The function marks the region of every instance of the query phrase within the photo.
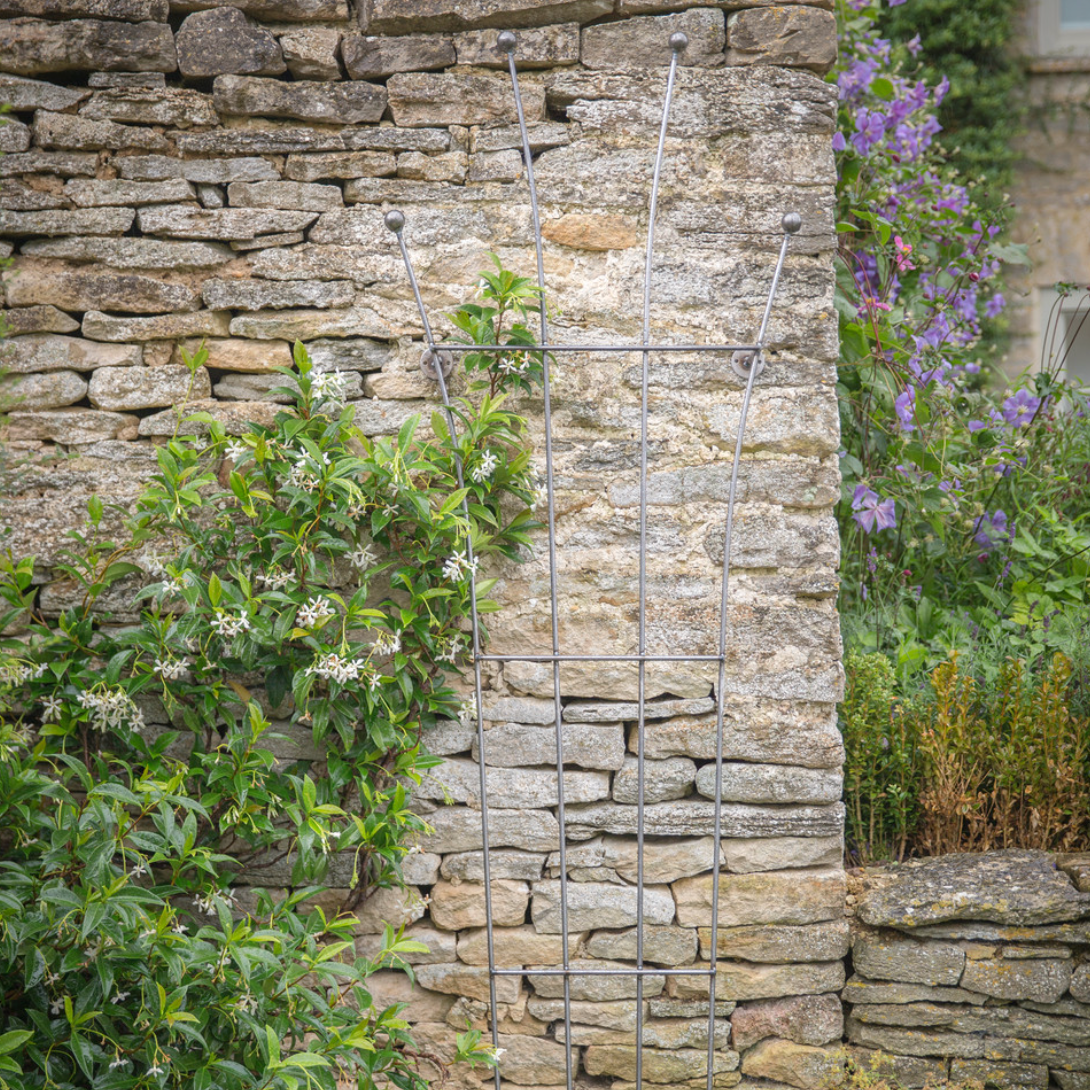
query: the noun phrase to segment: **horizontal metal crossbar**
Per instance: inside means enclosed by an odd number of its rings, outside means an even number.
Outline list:
[[[631,344],[613,345],[583,344],[470,345],[447,342],[437,346],[439,351],[448,351],[454,353],[498,353],[522,351],[532,351],[556,353],[651,353],[758,352],[762,347],[755,344],[695,344],[683,345],[661,344]]]
[[[494,975],[513,976],[552,976],[575,977],[590,976],[613,977],[639,977],[668,975],[673,976],[715,976],[717,969],[652,968],[598,969],[594,970],[553,968],[533,969],[528,968],[506,969],[497,968],[492,971]]]
[[[666,655],[658,654],[597,655],[531,654],[522,655],[508,654],[478,654],[475,661],[508,662],[627,662],[645,663],[650,662],[719,662],[724,660],[725,656],[708,654],[704,655]]]

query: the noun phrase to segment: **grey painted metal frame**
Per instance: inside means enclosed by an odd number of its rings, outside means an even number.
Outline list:
[[[545,460],[552,652],[548,654],[522,655],[486,654],[482,652],[472,540],[466,542],[472,612],[472,649],[481,794],[483,862],[492,1043],[499,1046],[495,979],[502,976],[562,976],[567,1088],[571,1090],[574,1076],[571,1024],[571,977],[576,976],[623,976],[636,980],[636,1085],[643,1086],[643,983],[645,976],[688,976],[709,978],[707,1088],[713,1088],[714,1064],[724,720],[729,589],[734,510],[745,428],[755,380],[763,369],[768,327],[791,236],[801,228],[801,218],[792,212],[783,217],[783,237],[758,335],[753,344],[651,344],[650,316],[655,227],[662,169],[679,59],[688,44],[686,35],[676,32],[669,40],[671,55],[651,189],[645,265],[641,340],[639,344],[554,344],[549,341],[542,234],[532,154],[516,68],[517,36],[508,30],[498,34],[497,49],[507,56],[527,175],[534,232],[540,300],[540,341],[521,349],[543,353]],[[638,582],[639,588],[638,650],[636,654],[598,655],[563,654],[560,648],[550,353],[641,353],[641,395]],[[718,642],[716,653],[682,655],[654,654],[647,651],[647,541],[648,519],[649,371],[651,353],[699,353],[734,352],[734,364],[746,377],[727,501]],[[564,773],[560,668],[562,662],[628,662],[637,663],[637,943],[635,968],[587,969],[570,967]],[[558,800],[562,967],[497,969],[492,918],[488,806],[481,676],[483,662],[542,662],[552,664]],[[647,968],[644,964],[645,715],[647,662],[717,662],[714,827],[712,872],[711,958],[709,968]],[[422,323],[427,348],[425,372],[437,381],[452,437],[457,434],[440,353],[503,352],[505,347],[436,343],[404,236],[405,216],[396,210],[386,215],[386,225],[395,233]],[[455,452],[455,467],[460,488],[464,483],[462,461]],[[494,1076],[496,1090],[502,1088],[499,1067]]]

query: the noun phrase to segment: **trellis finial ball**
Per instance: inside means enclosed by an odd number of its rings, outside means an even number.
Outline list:
[[[386,227],[395,234],[400,232],[404,228],[406,220],[404,213],[399,210],[393,210],[385,214],[384,218]]]
[[[497,42],[497,47],[500,52],[507,54],[512,54],[516,51],[518,43],[517,35],[513,32],[509,30],[505,30],[498,35]]]
[[[801,229],[802,223],[802,217],[797,213],[788,213],[783,218],[782,223],[782,227],[785,233],[793,235]]]
[[[671,50],[676,53],[680,53],[686,49],[689,41],[688,36],[684,33],[679,31],[674,33],[670,36],[669,42]]]

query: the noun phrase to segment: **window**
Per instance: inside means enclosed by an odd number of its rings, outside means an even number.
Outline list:
[[[1054,337],[1048,326],[1050,313],[1058,296],[1053,288],[1041,289],[1039,326],[1042,342],[1047,333],[1055,363],[1063,362],[1063,371],[1068,379],[1090,389],[1090,308],[1085,293],[1075,294],[1063,300]],[[1040,356],[1041,363],[1047,364],[1049,344],[1043,344],[1043,351]]]
[[[1060,30],[1090,30],[1090,0],[1061,0],[1060,9]]]
[[[1061,56],[1090,55],[1090,0],[1038,0],[1038,18],[1039,52],[1044,55]]]

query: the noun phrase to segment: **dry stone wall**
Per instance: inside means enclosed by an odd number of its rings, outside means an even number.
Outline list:
[[[54,565],[90,494],[124,507],[140,492],[183,399],[236,428],[276,413],[268,395],[298,338],[321,368],[348,372],[357,423],[367,435],[392,434],[409,415],[431,412],[436,392],[419,371],[422,330],[384,212],[399,207],[436,330],[450,331],[443,310],[464,301],[488,251],[532,275],[534,238],[511,90],[494,42],[499,28],[514,28],[541,202],[554,338],[608,343],[639,340],[648,195],[671,32],[687,33],[667,148],[653,282],[653,340],[748,342],[759,327],[786,210],[802,213],[770,328],[771,353],[751,408],[737,510],[724,735],[723,840],[714,845],[715,671],[706,662],[648,668],[645,943],[652,968],[639,1012],[631,978],[574,977],[571,1033],[580,1084],[627,1090],[635,1076],[635,1020],[644,1020],[645,1081],[705,1085],[708,979],[676,975],[677,968],[718,962],[715,1085],[815,1090],[835,1076],[848,927],[843,915],[839,636],[835,608],[838,538],[830,510],[839,494],[832,261],[835,91],[821,79],[836,53],[831,3],[746,0],[364,0],[0,0],[0,96],[13,107],[0,136],[0,237],[17,262],[5,279],[7,443],[29,457],[0,513],[14,549]],[[378,890],[359,910],[359,952],[373,952],[385,922],[407,923],[429,952],[415,956],[417,985],[392,972],[375,979],[380,998],[406,1000],[423,1049],[443,1055],[466,1024],[485,1026],[487,986],[479,761],[486,765],[497,963],[553,967],[561,960],[558,794],[551,668],[512,662],[485,669],[485,751],[462,723],[439,723],[426,741],[446,762],[417,793],[432,830],[408,861],[406,891]],[[636,650],[640,359],[594,354],[560,360],[553,389],[562,650],[571,653]],[[650,374],[648,647],[678,655],[716,649],[724,508],[743,388],[725,356],[653,357]],[[576,966],[633,964],[636,914],[636,676],[626,664],[577,663],[562,668],[569,924]],[[513,1086],[563,1085],[565,1045],[560,978],[507,976],[497,979],[504,1081]],[[502,611],[488,620],[494,649],[517,655],[550,650],[547,556],[542,549],[523,567],[496,570]],[[718,950],[710,950],[712,852],[722,859]],[[312,759],[306,736],[281,723],[284,759]],[[72,587],[47,580],[41,605],[54,612],[72,601]],[[334,860],[329,903],[343,901],[352,861]],[[210,354],[191,387],[181,356],[203,342]],[[283,886],[288,873],[271,866],[243,881]],[[132,588],[120,586],[108,603],[126,619]],[[542,444],[539,400],[522,403]]]

